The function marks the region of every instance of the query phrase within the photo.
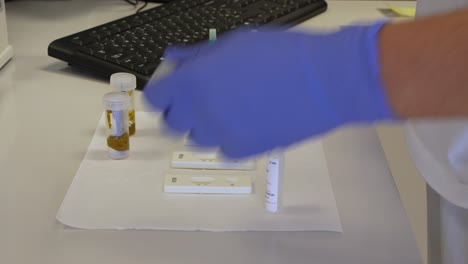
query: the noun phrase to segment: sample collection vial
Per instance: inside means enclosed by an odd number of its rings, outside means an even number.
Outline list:
[[[129,117],[128,110],[130,102],[130,98],[127,93],[117,92],[112,92],[104,95],[103,100],[106,112],[106,132],[109,157],[113,159],[126,159],[129,155]]]
[[[110,79],[110,83],[111,87],[118,91],[127,93],[130,98],[130,103],[128,111],[129,115],[129,135],[131,136],[135,134],[136,128],[135,118],[134,97],[134,91],[136,87],[136,76],[132,74],[123,72],[119,72],[111,75]]]

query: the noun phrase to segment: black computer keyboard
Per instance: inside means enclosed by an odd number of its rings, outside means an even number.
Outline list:
[[[209,28],[215,28],[219,34],[242,26],[253,28],[268,25],[292,26],[310,18],[325,11],[328,5],[322,0],[174,0],[167,4],[149,9],[143,12],[129,16],[53,41],[48,48],[48,55],[67,62],[71,65],[82,67],[107,77],[116,72],[130,72],[137,76],[138,88],[143,88],[160,62],[165,48],[172,44],[185,45],[208,40]]]

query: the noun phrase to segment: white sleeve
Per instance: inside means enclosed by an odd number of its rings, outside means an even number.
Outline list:
[[[418,170],[427,183],[441,196],[452,203],[460,207],[468,209],[468,122],[455,121],[451,120],[439,120],[435,121],[420,121],[408,123],[405,128],[408,150]]]

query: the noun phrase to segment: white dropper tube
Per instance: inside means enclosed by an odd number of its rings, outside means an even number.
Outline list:
[[[284,176],[284,153],[281,151],[274,151],[268,154],[268,160],[266,178],[265,201],[265,206],[266,210],[270,212],[275,213],[279,211],[282,205],[283,188]]]
[[[129,106],[128,110],[129,116],[129,135],[131,136],[135,134],[136,129],[135,114],[134,91],[137,84],[136,80],[136,76],[132,74],[123,72],[118,72],[120,73],[115,73],[111,75],[110,79],[110,83],[111,87],[118,91],[124,92],[128,94],[130,98]]]

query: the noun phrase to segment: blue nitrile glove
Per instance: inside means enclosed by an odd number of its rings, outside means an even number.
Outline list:
[[[377,46],[378,34],[383,22],[370,26],[354,26],[345,28],[335,33],[321,34],[296,33],[270,29],[259,32],[234,32],[224,36],[214,44],[200,45],[194,48],[173,49],[166,52],[166,58],[180,62],[177,69],[171,74],[158,81],[151,82],[144,88],[144,96],[151,105],[164,112],[165,121],[169,127],[179,132],[189,132],[193,140],[203,146],[219,146],[223,154],[232,158],[241,158],[292,144],[324,133],[341,125],[354,122],[371,123],[378,120],[391,119],[393,116],[386,98],[379,74],[378,50]]]

